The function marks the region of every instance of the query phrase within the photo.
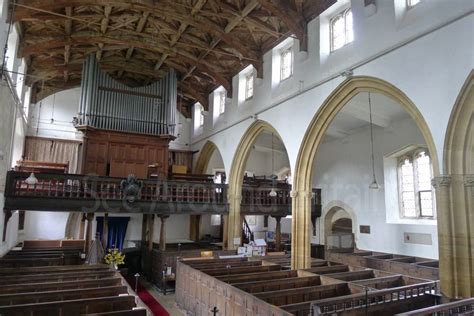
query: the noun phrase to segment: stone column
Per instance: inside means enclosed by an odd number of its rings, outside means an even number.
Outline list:
[[[281,251],[281,218],[283,218],[279,216],[275,216],[276,223],[275,234],[275,249],[277,252]]]
[[[87,219],[86,237],[85,246],[85,251],[86,255],[88,254],[91,246],[92,236],[92,222],[94,218],[94,213],[87,213],[86,219]]]
[[[441,292],[451,298],[454,288],[454,261],[453,263],[454,250],[452,238],[453,234],[452,229],[452,223],[450,201],[450,196],[451,176],[446,175],[442,175],[432,179],[432,185],[435,189],[437,210],[438,225],[439,263],[440,269],[439,273],[441,286]]]
[[[166,249],[166,228],[165,223],[166,219],[170,216],[160,216],[161,223],[160,232],[160,239],[159,248],[161,251],[165,251]]]
[[[108,213],[106,213],[104,214],[103,227],[102,242],[104,249],[107,249],[108,241]]]
[[[2,241],[4,242],[6,241],[6,237],[8,225],[8,223],[12,215],[12,212],[13,211],[4,209],[4,219],[3,234]]]
[[[234,238],[238,238],[242,239],[242,220],[240,212],[241,202],[242,198],[241,195],[235,195],[229,194],[228,196],[229,206],[229,210],[227,230],[228,233],[227,238],[227,249],[232,250],[238,248],[234,244]]]
[[[291,269],[303,269],[310,268],[311,262],[311,248],[310,244],[311,240],[311,203],[312,191],[297,190],[291,192],[292,202],[292,228],[291,241],[292,239],[291,248]]]

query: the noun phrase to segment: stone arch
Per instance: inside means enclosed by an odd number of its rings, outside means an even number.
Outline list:
[[[65,238],[71,239],[75,239],[76,237],[79,233],[79,227],[82,216],[82,213],[74,212],[70,212],[66,223],[65,230]]]
[[[444,150],[444,156],[443,175],[434,179],[433,183],[436,189],[437,205],[442,211],[438,217],[438,224],[441,292],[445,295],[452,298],[459,298],[472,297],[474,293],[474,193],[474,71],[471,71],[460,92],[452,111],[447,129]]]
[[[213,142],[208,140],[203,146],[200,151],[200,153],[195,166],[195,170],[194,172],[198,174],[204,174],[206,171],[208,167],[209,162],[212,156],[216,150],[218,151],[217,147]]]
[[[293,180],[292,219],[292,269],[310,268],[310,216],[311,184],[313,173],[313,163],[318,149],[328,128],[341,109],[358,93],[365,92],[380,93],[392,99],[402,106],[417,124],[426,142],[432,157],[434,175],[439,175],[439,166],[436,148],[433,138],[426,122],[414,103],[400,90],[388,82],[377,78],[365,76],[355,76],[344,81],[332,92],[319,109],[312,120],[304,136],[297,158]]]
[[[274,127],[265,121],[260,120],[256,120],[247,130],[241,139],[233,158],[229,178],[228,193],[229,211],[227,227],[227,245],[228,249],[234,249],[235,247],[233,243],[234,238],[241,237],[242,224],[241,220],[240,207],[242,197],[241,194],[246,164],[250,153],[257,138],[262,132],[267,131],[273,133],[281,139],[281,137]]]
[[[352,221],[352,232],[354,235],[354,242],[357,238],[357,231],[358,223],[356,213],[353,208],[348,205],[342,201],[335,200],[328,203],[323,210],[322,214],[322,218],[324,223],[322,231],[324,237],[326,237],[330,229],[331,225],[331,221],[334,215],[340,210],[342,210],[348,214],[348,216]]]

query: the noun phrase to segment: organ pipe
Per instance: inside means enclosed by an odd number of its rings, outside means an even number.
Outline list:
[[[175,127],[177,96],[177,80],[175,72],[171,70],[164,78],[152,84],[141,87],[129,87],[113,79],[107,74],[101,70],[95,58],[95,54],[91,54],[86,59],[83,66],[78,120],[78,126],[88,126],[101,129],[157,135],[174,135],[176,131]]]

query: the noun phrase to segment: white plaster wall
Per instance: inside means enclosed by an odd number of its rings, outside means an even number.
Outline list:
[[[468,0],[452,1],[435,0],[427,1],[408,12],[402,12],[403,18],[397,22],[393,1],[377,1],[377,12],[368,18],[365,14],[362,0],[351,1],[354,14],[355,42],[331,54],[324,54],[328,21],[333,12],[328,11],[309,23],[309,53],[296,53],[294,75],[283,84],[272,88],[271,51],[264,56],[264,71],[263,80],[257,80],[254,98],[238,105],[238,75],[233,78],[234,93],[231,104],[215,125],[210,116],[206,117],[202,133],[192,138],[192,148],[199,149],[208,138],[215,143],[220,150],[228,174],[234,154],[240,139],[253,120],[252,116],[258,113],[258,118],[267,121],[276,128],[288,152],[290,163],[293,170],[302,140],[311,120],[328,95],[345,79],[338,74],[345,69],[354,69],[354,75],[373,76],[387,81],[397,87],[413,101],[425,119],[432,133],[441,165],[444,138],[450,112],[461,87],[474,65],[472,50],[474,43],[473,37],[468,35],[474,26],[473,10],[474,2]]]
[[[6,175],[7,171],[10,170],[14,160],[15,144],[12,140],[15,136],[15,128],[17,121],[15,118],[18,114],[20,117],[19,123],[21,128],[24,119],[21,116],[21,104],[17,105],[14,100],[12,93],[6,84],[6,83],[2,78],[0,88],[0,173],[0,210],[3,210],[4,202],[4,195]],[[16,211],[9,221],[7,227],[6,240],[2,242],[0,236],[0,256],[8,252],[10,248],[16,245],[18,237],[18,214]],[[4,213],[1,211],[0,222],[0,234],[3,235],[4,225]],[[21,132],[19,129],[19,137],[16,139],[20,147],[23,142],[23,138],[21,138]]]
[[[80,88],[75,88],[63,91],[62,91],[49,96],[38,102],[30,106],[29,122],[28,127],[28,135],[41,137],[78,140],[82,140],[82,133],[76,130],[72,123],[73,117],[77,116],[80,94]]]
[[[314,167],[313,186],[322,189],[323,215],[318,221],[322,220],[321,224],[317,223],[317,228],[322,230],[317,231],[315,241],[319,243],[324,243],[324,215],[336,201],[348,205],[354,212],[353,226],[357,247],[363,249],[432,258],[438,258],[437,228],[435,219],[428,224],[421,225],[415,221],[410,224],[387,224],[387,212],[399,213],[398,208],[386,208],[385,197],[390,196],[399,197],[395,186],[391,192],[384,192],[384,180],[383,157],[410,144],[425,144],[421,133],[412,119],[407,119],[393,123],[390,127],[386,129],[374,127],[374,143],[376,175],[377,181],[383,187],[379,190],[375,191],[368,188],[372,180],[372,175],[370,153],[370,133],[368,128],[364,128],[351,134],[347,140],[339,139],[323,143],[316,156]],[[431,234],[432,245],[422,245],[404,242],[404,232]],[[359,234],[359,225],[370,225],[371,234]]]
[[[65,236],[65,231],[66,223],[70,212],[65,212],[27,211],[25,215],[24,238],[26,240],[44,239],[47,240],[63,239]]]
[[[184,215],[172,215],[167,219],[165,223],[166,235],[166,243],[175,243],[180,242],[189,241],[189,236],[190,216],[186,214]],[[159,218],[155,217],[154,223],[154,227],[153,242],[159,243],[160,238],[161,222]]]

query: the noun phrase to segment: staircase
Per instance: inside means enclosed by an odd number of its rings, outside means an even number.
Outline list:
[[[254,236],[245,218],[245,216],[243,220],[242,233],[242,241],[245,245],[245,243],[249,243],[250,241],[254,240]]]

